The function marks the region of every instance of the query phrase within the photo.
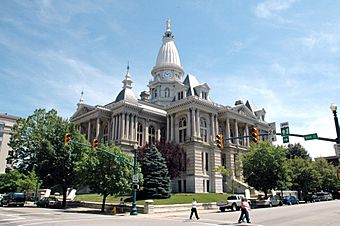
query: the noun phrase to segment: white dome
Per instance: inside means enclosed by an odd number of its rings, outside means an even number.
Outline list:
[[[175,45],[174,40],[170,35],[170,37],[166,37],[166,35],[163,39],[163,44],[159,50],[156,62],[155,68],[167,66],[172,66],[176,65],[180,67],[181,67],[180,57],[179,56],[178,51]]]

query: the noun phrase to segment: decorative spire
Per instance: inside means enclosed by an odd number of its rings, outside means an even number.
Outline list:
[[[84,93],[82,89],[80,100],[79,98],[79,104],[83,104],[84,101],[83,96]]]
[[[170,18],[167,18],[166,23],[166,31],[169,31],[170,33],[170,21],[171,23]]]
[[[172,33],[170,29],[170,21],[171,23],[170,18],[167,18],[166,23],[166,31],[164,37],[169,37],[173,38]]]
[[[132,82],[129,70],[129,63],[128,61],[127,67],[127,71],[125,76],[125,80],[122,81],[123,85],[123,89],[128,88],[132,89],[130,88],[132,88],[131,83],[132,85]]]

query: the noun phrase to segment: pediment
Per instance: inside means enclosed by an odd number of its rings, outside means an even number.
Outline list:
[[[88,105],[84,104],[80,104],[78,107],[77,111],[73,114],[71,118],[75,118],[85,114],[95,109],[95,107]]]
[[[247,107],[243,104],[239,104],[241,105],[238,105],[232,108],[232,110],[238,113],[238,114],[243,115],[247,117],[256,118],[255,114]]]

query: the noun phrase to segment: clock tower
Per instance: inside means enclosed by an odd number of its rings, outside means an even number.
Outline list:
[[[159,50],[157,58],[156,63],[151,72],[153,80],[149,82],[150,95],[150,102],[165,106],[169,104],[174,98],[176,94],[178,89],[182,89],[183,86],[182,81],[184,75],[184,71],[181,65],[179,54],[174,41],[174,38],[170,29],[170,19],[167,19],[166,24],[166,30],[162,39],[163,43]]]

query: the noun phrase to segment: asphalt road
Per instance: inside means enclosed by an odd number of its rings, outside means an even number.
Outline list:
[[[199,211],[200,220],[188,220],[190,212],[182,212],[158,214],[138,214],[137,216],[123,215],[106,215],[98,214],[98,211],[78,208],[65,210],[30,207],[0,207],[0,225],[13,226],[46,225],[50,226],[81,225],[96,225],[100,226],[107,225],[114,225],[125,226],[130,225],[153,226],[179,226],[184,225],[188,226],[231,225],[253,225],[276,226],[340,226],[340,200],[333,200],[335,201],[322,202],[270,208],[253,209],[250,214],[251,218],[253,224],[240,224],[236,223],[238,219],[240,212],[234,212],[204,211]]]

